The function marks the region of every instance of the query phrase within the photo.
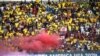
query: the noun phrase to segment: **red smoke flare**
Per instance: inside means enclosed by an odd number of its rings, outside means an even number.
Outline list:
[[[14,42],[13,40],[13,43],[20,48],[27,51],[38,52],[45,52],[55,49],[57,49],[60,45],[59,35],[55,34],[51,34],[51,35],[45,32],[41,32],[41,33],[34,36],[28,36],[20,37],[14,40],[17,40]],[[15,42],[17,41],[18,39],[18,42]],[[16,44],[17,44],[18,45],[16,45]]]

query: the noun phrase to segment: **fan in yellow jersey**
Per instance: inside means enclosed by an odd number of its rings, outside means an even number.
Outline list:
[[[37,3],[41,2],[39,1],[41,0],[36,0]]]
[[[62,8],[64,8],[66,3],[64,1],[62,4]]]
[[[24,29],[23,30],[24,34],[27,34],[28,33],[28,29],[26,28]]]

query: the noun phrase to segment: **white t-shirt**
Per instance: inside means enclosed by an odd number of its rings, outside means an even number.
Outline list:
[[[89,15],[90,14],[92,14],[94,13],[90,10],[88,10]]]
[[[63,27],[59,30],[62,32],[63,31],[67,31],[67,28],[65,27]]]
[[[16,8],[16,6],[13,6],[13,10],[17,9]]]
[[[82,26],[79,28],[81,29],[81,33],[82,33],[86,32],[84,31],[84,27]]]
[[[1,8],[0,6],[1,11],[5,10],[4,9],[3,5]]]

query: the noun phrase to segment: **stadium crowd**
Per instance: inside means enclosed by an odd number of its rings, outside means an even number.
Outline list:
[[[11,2],[7,3],[1,3],[0,6],[0,39],[3,40],[8,40],[14,38],[16,36],[23,36],[34,35],[39,33],[41,29],[45,29],[49,34],[54,33],[60,34],[62,42],[63,43],[59,49],[54,51],[64,52],[69,51],[91,51],[100,50],[100,18],[100,3],[89,3],[85,2],[81,3],[73,2],[61,2],[57,3],[53,2],[49,2],[45,5],[41,3],[35,2],[21,2],[14,3],[14,2],[9,3]]]

